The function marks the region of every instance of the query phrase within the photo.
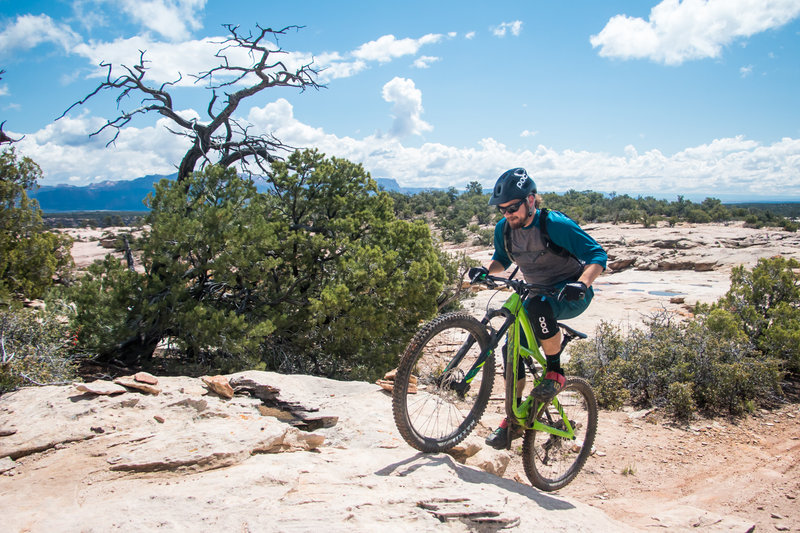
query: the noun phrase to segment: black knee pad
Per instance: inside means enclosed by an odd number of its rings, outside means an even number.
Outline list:
[[[548,339],[554,337],[558,332],[558,325],[552,309],[549,303],[543,299],[538,298],[528,302],[526,306],[527,311],[531,325],[538,339]]]

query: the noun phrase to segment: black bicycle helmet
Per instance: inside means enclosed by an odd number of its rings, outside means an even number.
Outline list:
[[[527,198],[530,194],[536,194],[537,191],[535,182],[529,177],[525,169],[517,167],[509,170],[503,173],[498,179],[494,187],[493,193],[489,201],[489,205],[497,205],[517,199]]]

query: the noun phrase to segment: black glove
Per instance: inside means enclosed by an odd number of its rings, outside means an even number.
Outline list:
[[[582,282],[578,281],[568,283],[563,287],[558,296],[558,300],[576,301],[584,299],[588,287]]]
[[[470,268],[468,272],[468,276],[470,283],[474,283],[479,282],[484,280],[489,273],[488,269],[482,266],[480,267],[474,267]]]

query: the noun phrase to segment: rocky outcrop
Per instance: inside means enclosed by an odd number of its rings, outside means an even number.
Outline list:
[[[221,397],[229,399],[234,396],[234,391],[228,380],[225,376],[218,375],[216,376],[205,376],[201,377],[202,382],[212,391]]]
[[[70,385],[23,389],[0,397],[0,501],[4,531],[140,531],[145,530],[328,531],[495,531],[501,529],[528,531],[535,527],[550,531],[626,531],[626,527],[607,518],[601,511],[561,496],[540,493],[528,485],[499,477],[508,463],[508,453],[485,449],[477,436],[452,455],[418,453],[403,442],[394,428],[389,395],[376,385],[256,372],[224,376],[235,393],[229,400],[210,390],[198,378],[158,377],[159,395],[133,388],[111,395]],[[313,431],[303,431],[294,423],[299,419],[324,421]]]
[[[776,249],[795,254],[800,246],[800,236],[786,231],[746,228],[740,223],[720,225],[694,225],[686,224],[670,227],[662,223],[659,227],[646,228],[635,225],[610,226],[606,225],[593,226],[590,232],[604,247],[609,255],[608,272],[616,272],[633,268],[646,271],[669,271],[682,270],[705,272],[740,264],[752,265],[759,257],[774,255]],[[621,231],[625,236],[619,237]]]
[[[150,374],[145,372],[140,372],[132,376],[122,376],[114,379],[114,383],[121,385],[127,388],[155,395],[159,394],[161,390],[158,386],[158,379]]]
[[[631,267],[635,265],[637,261],[637,257],[630,257],[626,258],[617,258],[611,259],[610,257],[607,266],[607,270],[610,272],[616,272],[624,270]]]
[[[116,378],[115,383],[100,381],[68,387],[48,387],[21,390],[3,397],[3,406],[8,402],[14,407],[4,407],[13,433],[0,440],[0,457],[6,456],[16,460],[32,454],[58,448],[68,443],[101,438],[115,453],[106,458],[111,470],[154,471],[191,467],[197,470],[216,468],[240,462],[253,454],[316,449],[325,441],[323,436],[302,433],[296,428],[260,414],[258,408],[263,405],[261,400],[246,394],[226,403],[216,394],[201,394],[202,389],[191,378],[162,378],[164,391],[154,385],[137,382],[132,377]]]

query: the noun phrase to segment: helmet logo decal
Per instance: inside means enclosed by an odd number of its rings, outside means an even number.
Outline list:
[[[489,201],[489,205],[497,205],[517,199],[525,198],[536,194],[536,184],[524,168],[516,167],[506,171],[500,176],[495,184],[493,194]]]
[[[514,173],[515,176],[519,176],[520,178],[517,183],[516,186],[521,190],[524,188],[526,181],[528,178],[527,174],[525,170],[520,168],[521,169],[517,169]]]

